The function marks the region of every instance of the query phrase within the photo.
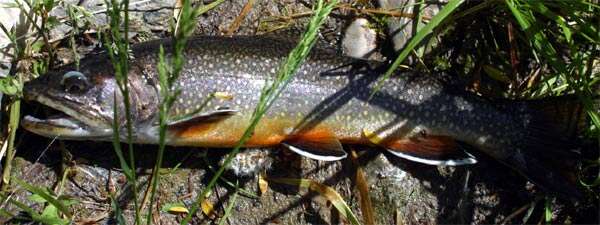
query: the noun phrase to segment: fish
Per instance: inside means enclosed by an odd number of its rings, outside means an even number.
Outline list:
[[[579,191],[550,161],[560,162],[577,157],[569,138],[582,119],[579,105],[570,97],[543,100],[501,101],[485,98],[451,84],[436,76],[414,73],[398,73],[385,81],[381,76],[387,67],[386,63],[349,58],[327,49],[314,48],[285,89],[260,121],[244,147],[267,147],[280,146],[312,159],[327,161],[341,160],[347,156],[344,145],[364,145],[385,149],[394,156],[425,164],[454,166],[478,163],[474,153],[486,155],[508,166],[549,192],[572,196]],[[173,146],[192,146],[212,148],[230,148],[235,146],[249,125],[263,88],[274,79],[291,49],[295,46],[294,42],[266,36],[236,36],[232,37],[198,36],[190,39],[184,52],[185,61],[179,77],[173,86],[181,92],[168,113],[166,144]],[[31,132],[47,137],[71,140],[112,141],[114,121],[120,129],[125,129],[125,107],[115,79],[113,65],[104,52],[83,58],[78,71],[73,64],[60,67],[26,84],[24,88],[24,98],[61,112],[47,118],[38,118],[29,114],[22,119],[22,127]],[[159,139],[158,122],[158,110],[161,99],[157,68],[159,45],[169,50],[173,44],[169,38],[132,45],[128,74],[130,110],[133,128],[133,142],[141,144],[157,144]],[[577,125],[562,126],[569,117]],[[125,131],[120,140],[126,141]]]

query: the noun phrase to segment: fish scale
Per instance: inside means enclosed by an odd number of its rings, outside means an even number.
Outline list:
[[[433,76],[413,73],[399,73],[387,80],[381,81],[380,75],[387,65],[339,56],[331,51],[315,48],[299,69],[297,73],[257,126],[246,147],[269,147],[281,144],[302,155],[321,160],[338,160],[347,156],[341,144],[357,144],[383,147],[398,157],[433,165],[454,165],[476,163],[475,158],[460,146],[467,144],[517,170],[535,182],[547,186],[556,185],[553,190],[571,188],[565,183],[556,181],[549,169],[540,169],[539,162],[528,157],[533,151],[561,141],[539,127],[535,115],[536,111],[523,103],[496,103],[445,84]],[[226,148],[235,146],[248,126],[265,84],[274,80],[286,57],[295,44],[291,42],[268,37],[242,36],[238,37],[197,37],[189,40],[184,55],[186,60],[175,86],[181,91],[170,112],[170,118],[183,118],[169,122],[167,141],[169,145]],[[116,92],[112,67],[103,54],[82,59],[80,72],[69,65],[50,72],[45,77],[26,84],[25,97],[64,112],[68,115],[60,120],[26,117],[22,124],[27,130],[46,136],[80,140],[110,140],[112,136],[112,111],[124,112],[120,94]],[[157,68],[157,52],[160,45],[170,48],[170,41],[160,40],[131,46],[134,57],[130,62],[129,80],[134,121],[135,143],[158,143],[157,121],[159,93]],[[227,97],[208,98],[217,92]],[[374,90],[379,81],[384,83],[379,90]],[[71,92],[74,86],[79,91]]]

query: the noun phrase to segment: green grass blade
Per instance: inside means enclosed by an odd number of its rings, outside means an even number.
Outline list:
[[[307,57],[310,50],[315,43],[318,30],[325,20],[337,2],[336,0],[331,1],[327,4],[323,6],[323,1],[319,0],[316,5],[314,14],[310,21],[307,29],[297,46],[291,51],[282,67],[279,71],[277,77],[270,86],[266,83],[259,101],[256,107],[249,126],[243,134],[241,139],[225,160],[223,164],[211,179],[206,187],[193,204],[189,214],[182,220],[181,224],[188,224],[192,217],[197,211],[200,203],[203,202],[207,192],[210,191],[224,171],[244,144],[251,136],[260,119],[270,107],[293,77],[296,71],[299,67],[302,61]]]
[[[545,198],[544,213],[544,219],[546,224],[550,224],[552,220],[552,215],[553,215],[552,211],[551,202],[549,198],[547,197]]]
[[[3,199],[3,201],[5,200],[14,205],[20,209],[24,211],[34,220],[42,222],[38,219],[42,218],[41,214],[37,213],[36,210],[33,209],[25,204],[15,200],[0,193],[0,199]]]
[[[111,203],[111,208],[116,218],[116,223],[120,225],[125,225],[127,224],[125,219],[123,215],[123,212],[120,207],[118,201],[114,195],[114,194],[111,193],[110,195]]]
[[[550,10],[549,8],[544,5],[542,1],[535,0],[533,1],[529,1],[532,7],[531,8],[537,12],[548,18],[553,20],[557,24],[559,25],[562,30],[565,37],[568,43],[572,42],[572,33],[571,28],[567,25],[566,21],[563,17],[558,15]]]
[[[10,184],[12,165],[12,161],[15,155],[16,151],[14,144],[16,135],[16,131],[19,125],[20,110],[21,100],[17,99],[12,102],[10,106],[9,125],[9,132],[7,140],[8,144],[6,152],[2,177],[2,190],[7,190]]]
[[[50,204],[54,206],[67,217],[70,218],[73,216],[68,207],[54,197],[50,195],[44,190],[38,187],[29,184],[15,177],[11,177],[15,182],[16,183],[24,188],[30,192],[38,195],[44,199]]]
[[[218,225],[224,225],[227,220],[231,214],[232,209],[236,202],[240,188],[239,190],[239,184],[236,183],[235,188],[235,190],[232,196],[230,201],[229,201],[227,206],[224,212],[224,216],[219,219]]]
[[[408,56],[428,35],[432,33],[434,29],[444,21],[444,19],[454,12],[465,0],[451,0],[432,18],[430,22],[417,32],[403,49],[387,71],[384,73],[383,78],[376,85],[372,94],[371,92],[371,98],[380,89],[383,84],[393,73]]]
[[[176,26],[172,29],[174,34],[173,39],[174,44],[172,61],[167,62],[163,46],[160,46],[158,71],[159,77],[159,82],[162,98],[159,107],[159,149],[157,153],[156,162],[152,171],[152,178],[150,186],[150,202],[147,213],[147,224],[150,225],[153,206],[155,201],[156,190],[160,179],[159,171],[162,166],[163,157],[166,146],[166,141],[167,123],[172,120],[169,116],[169,112],[172,106],[179,95],[180,91],[173,89],[175,83],[179,76],[185,62],[184,53],[187,41],[194,31],[196,25],[197,17],[225,1],[220,0],[201,7],[192,8],[191,1],[184,1],[180,12],[178,18]],[[211,95],[194,113],[200,111],[214,96]],[[176,120],[182,118],[175,118]]]
[[[591,76],[591,71],[598,51],[595,45],[593,51],[586,57],[579,51],[577,46],[572,42],[567,42],[566,47],[575,53],[574,54],[570,63],[568,63],[558,54],[553,45],[549,40],[547,35],[542,28],[545,25],[536,20],[535,14],[528,8],[533,8],[537,10],[542,14],[549,14],[541,3],[533,7],[528,3],[536,4],[535,2],[527,1],[523,2],[516,0],[506,0],[505,2],[515,19],[530,41],[533,48],[534,53],[539,53],[548,63],[555,72],[557,77],[565,81],[568,85],[570,91],[572,90],[578,97],[588,115],[593,123],[596,127],[600,126],[600,121],[597,114],[592,96],[596,95],[591,88],[588,80]],[[599,174],[595,181],[590,184],[592,186],[600,184],[600,170]],[[600,159],[598,159],[596,163],[600,163]],[[583,63],[586,59],[588,63]]]
[[[248,190],[241,188],[239,188],[239,192],[246,197],[257,199],[260,197]],[[212,167],[208,161],[207,157],[204,155],[202,158],[205,163],[207,167],[211,172],[216,173],[216,170]],[[234,183],[223,177],[218,178],[227,185],[233,188],[236,188],[236,185]]]
[[[138,194],[138,188],[136,175],[134,169],[136,168],[135,163],[135,157],[133,145],[133,127],[129,95],[128,75],[129,67],[129,41],[128,37],[129,27],[129,13],[128,9],[129,5],[129,0],[124,0],[119,2],[116,0],[107,1],[107,13],[109,16],[109,23],[110,27],[108,36],[111,40],[105,39],[105,46],[112,64],[115,71],[115,78],[119,90],[123,98],[123,104],[125,109],[126,127],[126,135],[129,157],[129,163],[125,162],[120,144],[121,139],[120,130],[121,126],[117,120],[118,116],[116,106],[113,114],[113,146],[128,181],[132,187],[135,216],[135,220],[134,224],[141,224],[141,220],[140,209],[137,198]],[[117,99],[115,93],[115,105]]]

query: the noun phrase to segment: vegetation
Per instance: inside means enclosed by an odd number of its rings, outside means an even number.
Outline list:
[[[422,15],[424,1],[418,1],[416,17],[417,29],[408,43],[399,53],[384,76],[389,77],[400,68],[426,71],[427,73],[446,72],[467,83],[472,91],[486,96],[517,99],[531,99],[568,94],[575,94],[582,103],[591,123],[585,134],[600,143],[597,84],[600,79],[599,69],[600,41],[600,6],[592,0],[552,1],[500,0],[466,2],[462,0],[450,0],[434,17],[424,20]],[[20,117],[23,82],[43,74],[54,65],[56,54],[49,31],[61,22],[69,22],[73,29],[68,38],[78,65],[78,59],[75,37],[81,31],[80,26],[90,27],[90,13],[79,7],[68,6],[68,20],[63,21],[49,14],[60,2],[52,0],[30,0],[7,5],[22,10],[36,34],[33,39],[23,37],[22,30],[0,26],[13,45],[13,65],[10,76],[0,78],[0,91],[5,95],[3,111],[8,111],[8,123],[2,127],[4,133],[0,140],[1,152],[6,152],[3,162],[2,188],[0,205],[12,204],[27,214],[19,216],[0,208],[0,216],[49,224],[69,224],[75,218],[70,206],[80,203],[60,193],[69,173],[68,169],[64,171],[56,193],[50,189],[37,187],[10,175],[17,145],[15,139]],[[136,170],[136,152],[132,143],[132,126],[129,98],[124,98],[127,122],[125,130],[114,129],[113,145],[121,168],[132,191],[135,215],[134,224],[151,224],[156,202],[156,193],[160,180],[165,144],[166,125],[170,119],[167,113],[180,93],[174,86],[184,63],[183,53],[188,39],[193,33],[200,15],[224,2],[219,0],[203,6],[192,6],[191,1],[179,1],[170,32],[174,42],[172,49],[162,49],[158,52],[161,95],[159,122],[160,128],[160,143],[151,177],[143,196]],[[228,165],[251,135],[258,122],[285,88],[316,42],[319,29],[332,11],[355,7],[332,0],[327,2],[320,0],[315,2],[312,12],[286,16],[283,23],[278,23],[276,28],[270,27],[266,21],[260,21],[261,30],[276,30],[301,17],[311,16],[304,35],[277,74],[277,78],[265,86],[249,126],[242,138],[191,205],[170,203],[162,207],[165,212],[185,212],[181,224],[189,224],[199,209],[207,215],[214,213],[211,205],[206,200]],[[114,66],[119,89],[123,96],[130,95],[127,83],[129,52],[129,0],[106,2],[110,25],[98,33]],[[358,220],[342,197],[332,188],[308,179],[265,179],[271,181],[307,188],[325,197],[351,224],[359,224]],[[589,197],[598,201],[600,181],[600,156],[590,161],[579,171],[581,185],[589,189]],[[232,213],[238,194],[253,195],[236,184],[225,180],[235,190],[218,224],[223,224]],[[366,9],[356,6],[355,12],[368,16],[372,21],[383,23],[396,14],[392,12]],[[16,201],[10,197],[20,187],[32,193],[30,201],[43,205],[41,212],[24,203]],[[537,201],[545,199],[543,219],[552,224],[551,198],[539,198],[530,204],[522,223],[527,223]],[[116,196],[110,195],[112,210],[119,224],[125,224],[126,220],[122,215],[123,210]],[[416,57],[420,63],[415,66],[401,66],[410,57]],[[127,139],[127,154],[123,152],[120,140]],[[172,57],[167,57],[166,51],[172,51]],[[372,223],[374,218],[364,218]],[[120,127],[115,120],[114,127]],[[434,49],[427,53],[424,49]]]

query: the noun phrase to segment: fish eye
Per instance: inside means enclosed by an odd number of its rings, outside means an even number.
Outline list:
[[[63,75],[61,82],[61,84],[65,91],[71,93],[80,93],[86,90],[89,85],[87,78],[80,72],[76,71],[69,71]]]

